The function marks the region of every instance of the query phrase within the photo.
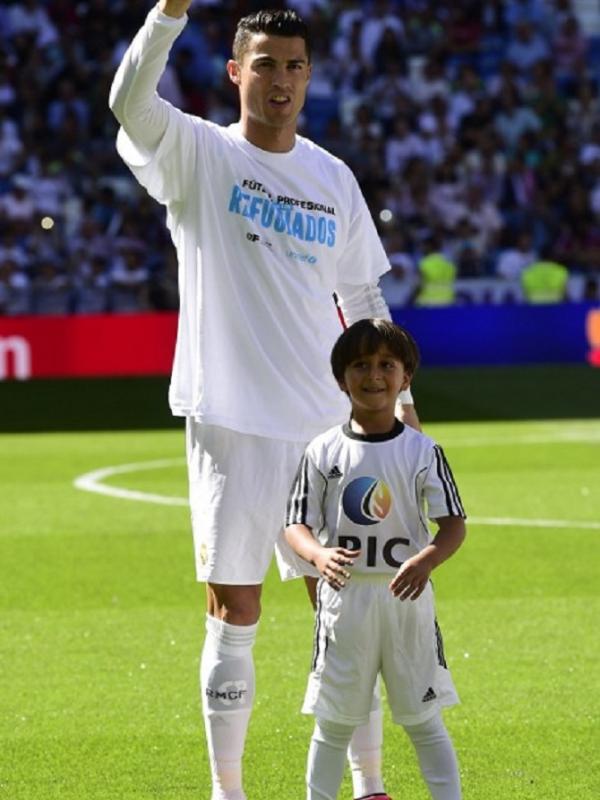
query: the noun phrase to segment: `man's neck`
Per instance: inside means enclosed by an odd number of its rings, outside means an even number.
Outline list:
[[[255,124],[252,120],[241,118],[240,123],[242,134],[247,141],[259,148],[268,152],[279,153],[287,153],[293,149],[296,141],[296,125],[282,128],[269,127]]]

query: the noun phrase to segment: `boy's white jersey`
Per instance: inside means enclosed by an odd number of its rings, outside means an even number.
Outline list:
[[[402,562],[422,550],[433,539],[426,520],[449,516],[466,517],[450,467],[442,450],[432,439],[398,421],[390,434],[364,436],[354,433],[348,425],[337,426],[317,437],[309,444],[301,461],[288,504],[286,524],[303,524],[311,528],[316,538],[325,546],[362,549],[352,568],[356,572],[396,572]]]
[[[261,150],[245,139],[238,123],[225,128],[182,112],[166,103],[169,123],[155,152],[143,152],[121,128],[118,140],[119,153],[148,192],[167,207],[167,223],[179,257],[180,310],[177,342],[169,397],[173,414],[194,416],[201,422],[259,435],[304,442],[347,416],[348,404],[329,371],[329,353],[342,328],[332,296],[338,284],[371,284],[390,267],[359,186],[344,162],[299,135],[292,150],[284,154]],[[153,11],[135,41],[134,53],[159,52],[160,58],[176,35],[159,26]]]

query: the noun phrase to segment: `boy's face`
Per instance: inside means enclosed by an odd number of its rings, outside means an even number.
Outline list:
[[[393,413],[398,394],[409,386],[411,376],[405,369],[403,363],[383,345],[375,353],[358,357],[346,367],[343,380],[340,384],[341,388],[349,394],[353,408],[366,412],[389,412]]]

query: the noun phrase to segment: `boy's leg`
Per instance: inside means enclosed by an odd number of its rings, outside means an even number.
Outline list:
[[[383,726],[383,718],[380,699],[379,679],[375,688],[369,720],[364,724],[355,728],[348,750],[347,756],[351,769],[354,798],[363,798],[373,795],[384,794],[384,789],[381,771],[382,758]],[[312,606],[316,609],[316,591],[317,579],[305,575],[305,583]]]
[[[254,667],[252,653],[258,623],[250,624],[252,619],[257,620],[259,612],[260,586],[244,586],[240,587],[209,585],[209,613],[206,619],[206,635],[201,660],[200,677],[203,711],[213,787],[211,800],[245,800],[242,784],[242,761],[247,729],[254,698]]]
[[[317,718],[309,750],[306,779],[307,787],[307,800],[337,800],[339,790],[343,776],[348,745],[352,734],[353,727],[323,720]]]
[[[380,698],[379,678],[374,689],[372,706],[368,722],[355,728],[347,753],[349,763],[351,770],[354,798],[366,798],[379,795],[385,796],[381,771],[383,734],[383,715]]]
[[[416,751],[421,771],[429,789],[431,796],[435,800],[461,800],[461,789],[457,758],[451,741],[440,714],[438,713],[427,721],[416,725],[405,725],[404,727]]]

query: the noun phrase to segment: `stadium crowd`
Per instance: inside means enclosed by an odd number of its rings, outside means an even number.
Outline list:
[[[443,274],[451,292],[430,302],[519,301],[530,299],[524,275],[533,263],[554,266],[557,298],[600,300],[600,40],[583,26],[574,0],[436,0],[290,0],[286,3],[269,0],[268,6],[292,6],[305,16],[313,32],[313,73],[300,130],[351,165],[379,228],[393,268],[381,282],[390,305],[426,301],[423,286],[431,269],[434,282]],[[161,208],[148,199],[115,153],[116,124],[107,107],[108,90],[121,56],[152,2],[115,0],[6,0],[0,8],[0,315],[123,312],[177,309],[177,266]],[[230,54],[233,20],[266,4],[248,0],[197,0],[159,87],[160,93],[178,107],[224,125],[237,120],[237,97],[224,68]]]

